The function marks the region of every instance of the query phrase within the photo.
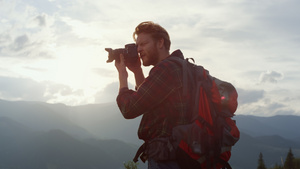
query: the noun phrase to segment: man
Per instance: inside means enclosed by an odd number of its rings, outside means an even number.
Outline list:
[[[168,60],[169,57],[178,57],[184,59],[180,50],[175,51],[170,55],[169,51],[171,42],[167,31],[159,25],[152,22],[142,22],[137,26],[133,35],[136,42],[138,54],[144,66],[154,66],[151,70],[148,77],[145,79],[141,65],[140,59],[133,65],[127,66],[129,70],[133,72],[136,80],[136,90],[129,90],[127,81],[128,77],[128,73],[125,65],[126,59],[122,54],[119,62],[114,62],[119,74],[119,84],[120,82],[119,94],[117,98],[117,103],[121,112],[126,119],[132,119],[141,115],[143,116],[138,131],[138,137],[146,142],[146,148],[143,154],[147,156],[149,169],[180,169],[175,159],[175,153],[169,150],[167,138],[171,135],[173,126],[189,123],[189,115],[186,113],[189,106],[187,101],[188,99],[186,95],[183,95],[182,86],[182,69],[180,65]]]

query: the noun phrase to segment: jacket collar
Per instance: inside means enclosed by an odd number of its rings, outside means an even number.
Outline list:
[[[183,53],[178,49],[179,50],[176,50],[173,52],[172,53],[169,57],[178,57],[184,59]]]

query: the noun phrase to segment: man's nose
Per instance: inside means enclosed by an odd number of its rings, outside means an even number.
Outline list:
[[[137,52],[139,53],[141,51],[141,47],[139,46],[137,46]]]
[[[142,49],[139,45],[137,48],[137,52],[140,54],[142,51]]]

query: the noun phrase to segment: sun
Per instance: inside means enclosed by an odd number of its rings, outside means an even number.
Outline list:
[[[75,48],[66,48],[58,53],[58,62],[56,74],[57,78],[60,81],[75,87],[78,88],[84,88],[94,86],[96,85],[100,87],[104,87],[101,85],[107,83],[93,70],[100,67],[110,69],[113,65],[107,65],[105,61],[107,58],[101,55],[106,54],[104,51],[100,53],[98,48],[96,49],[93,47],[85,46],[87,47]]]
[[[75,92],[67,95],[58,95],[53,93],[58,101],[52,100],[52,102],[64,102],[64,100],[67,100],[69,105],[72,100],[76,100],[76,103],[83,102],[94,103],[96,94],[104,89],[107,85],[112,83],[113,81],[117,81],[117,72],[115,69],[113,64],[106,64],[107,57],[107,53],[104,49],[97,47],[90,45],[92,46],[80,46],[82,47],[66,46],[57,48],[54,54],[52,59],[47,59],[36,61],[30,64],[30,68],[31,67],[44,71],[34,71],[27,70],[26,74],[31,78],[38,82],[42,82],[52,84],[59,86],[65,86],[69,88],[71,92]],[[80,91],[81,95],[78,95],[78,91]],[[106,72],[110,72],[109,74]]]

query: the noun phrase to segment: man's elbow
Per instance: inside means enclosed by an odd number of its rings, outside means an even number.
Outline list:
[[[134,119],[136,117],[134,116],[129,113],[122,113],[123,117],[126,119]]]
[[[139,116],[139,114],[131,111],[126,110],[128,111],[124,110],[120,112],[122,113],[122,114],[125,119],[133,119]]]

